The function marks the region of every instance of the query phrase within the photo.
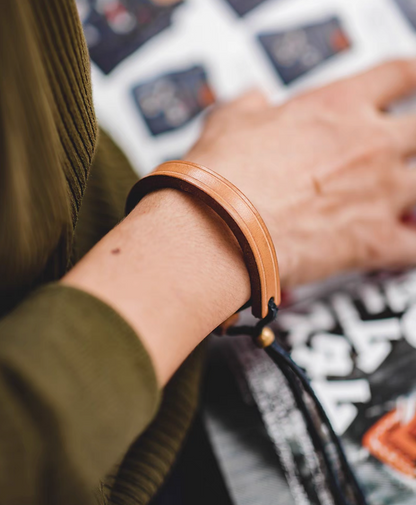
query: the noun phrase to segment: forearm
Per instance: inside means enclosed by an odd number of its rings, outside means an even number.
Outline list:
[[[250,296],[249,279],[240,248],[230,231],[218,216],[194,198],[175,190],[163,190],[147,196],[125,220],[94,247],[92,251],[64,277],[63,282],[93,294],[115,308],[136,331],[152,358],[160,384],[165,384],[174,372],[195,347],[215,328],[247,301]]]

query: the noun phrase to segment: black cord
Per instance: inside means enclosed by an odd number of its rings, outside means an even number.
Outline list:
[[[333,496],[337,505],[348,505],[337,476],[332,464],[324,443],[317,429],[309,411],[302,397],[303,392],[299,384],[295,381],[300,379],[296,372],[289,366],[282,355],[270,346],[265,350],[269,356],[286,378],[290,385],[297,405],[304,418],[315,449],[322,454],[323,459],[326,466],[327,476]]]
[[[303,399],[302,394],[303,392],[296,381],[299,380],[305,391],[312,400],[323,423],[327,428],[330,438],[336,449],[341,466],[344,473],[351,483],[354,494],[360,505],[367,505],[367,501],[353,471],[347,459],[339,437],[335,433],[329,420],[323,408],[311,386],[308,379],[303,372],[291,358],[289,354],[275,341],[271,346],[265,348],[265,350],[274,363],[278,366],[290,384],[293,384],[293,393],[297,404],[309,428],[309,432],[315,448],[321,452],[327,467],[329,481],[333,492],[339,505],[346,505],[345,497],[342,491],[337,477],[334,472],[332,463],[330,461],[326,448],[309,412],[308,408]],[[267,316],[261,320],[254,326],[244,326],[232,327],[228,329],[227,334],[232,336],[241,335],[250,335],[256,343],[256,339],[260,336],[265,327],[277,318],[278,308],[272,297],[268,303],[269,310]]]
[[[250,326],[246,325],[240,326],[235,326],[231,327],[227,330],[227,334],[231,336],[248,335],[255,339],[261,334],[265,326],[266,326],[275,320],[279,309],[278,308],[274,301],[273,297],[268,301],[268,306],[269,310],[267,316],[259,321],[255,326]]]
[[[356,492],[356,496],[361,505],[367,505],[367,501],[353,471],[347,459],[340,440],[334,431],[327,415],[310,384],[308,379],[303,372],[290,357],[288,353],[278,344],[275,341],[271,346],[265,349],[267,353],[279,367],[283,371],[285,367],[281,366],[283,363],[289,367],[300,381],[316,407],[318,412],[330,435],[331,439],[335,446],[343,469],[345,473],[351,481]]]

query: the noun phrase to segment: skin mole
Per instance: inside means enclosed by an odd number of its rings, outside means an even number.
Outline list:
[[[120,248],[116,248],[112,250],[111,253],[116,255],[120,253],[121,251],[121,249]]]

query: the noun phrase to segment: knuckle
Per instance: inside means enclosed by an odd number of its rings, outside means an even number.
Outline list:
[[[380,148],[383,153],[391,154],[394,155],[400,151],[400,137],[391,130],[387,128],[383,128],[378,132]]]
[[[364,167],[371,167],[386,166],[387,160],[391,160],[391,153],[383,142],[379,139],[373,139],[366,142],[362,147],[358,149],[355,155],[355,161],[359,166]],[[381,182],[381,174],[378,179],[379,183]],[[378,173],[380,174],[383,172],[379,169]]]
[[[355,109],[358,103],[359,94],[358,96],[357,89],[353,82],[341,81],[330,85],[316,92],[316,97],[323,107],[336,111],[342,111]]]
[[[331,86],[323,91],[322,94],[321,99],[324,105],[332,109],[337,107],[342,104],[343,101],[340,92],[341,91],[339,86]]]
[[[416,71],[414,63],[403,59],[399,59],[385,64],[387,70],[396,73],[403,82],[411,84],[416,84]]]
[[[391,155],[397,152],[399,148],[399,140],[397,136],[392,130],[383,125],[377,125],[372,128],[369,135],[368,146],[368,152],[371,154],[376,156],[381,154],[384,155]]]
[[[374,140],[373,149],[375,153],[384,154],[390,154],[396,151],[396,144],[395,140],[392,136],[383,133],[379,133],[376,140]]]
[[[315,115],[312,119],[316,126],[318,128],[322,131],[324,131],[328,134],[339,130],[340,120],[340,115],[336,114],[332,109],[324,110],[318,111],[317,110]]]

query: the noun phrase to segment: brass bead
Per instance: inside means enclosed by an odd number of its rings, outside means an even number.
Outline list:
[[[261,334],[257,337],[256,342],[257,346],[261,348],[265,348],[269,346],[274,342],[275,338],[274,332],[268,327],[266,327],[268,326],[264,327]]]

